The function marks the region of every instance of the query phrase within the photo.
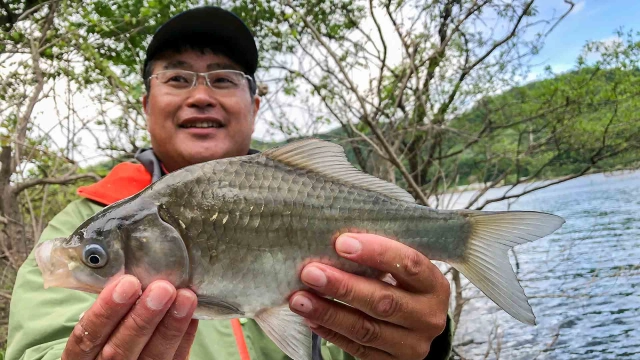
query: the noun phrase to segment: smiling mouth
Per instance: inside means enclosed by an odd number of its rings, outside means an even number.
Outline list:
[[[216,122],[208,121],[205,121],[201,122],[196,122],[184,124],[179,125],[180,128],[221,128],[225,127],[221,124]]]

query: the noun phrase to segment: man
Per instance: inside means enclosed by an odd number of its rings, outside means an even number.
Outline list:
[[[105,206],[135,193],[167,173],[195,163],[256,152],[249,147],[260,103],[254,79],[258,58],[254,39],[245,24],[233,14],[215,7],[203,7],[184,12],[171,19],[157,31],[148,48],[143,72],[147,93],[142,100],[153,150],[140,151],[135,157],[143,164],[121,163],[101,182],[77,190],[83,198],[72,203],[52,220],[41,236],[41,241],[68,235],[85,220]],[[252,320],[199,321],[190,319],[197,304],[196,295],[188,289],[176,290],[169,282],[155,281],[142,292],[138,280],[128,274],[112,283],[98,295],[57,288],[43,289],[41,276],[32,253],[18,273],[12,298],[7,359],[184,359],[188,356],[192,359],[282,359],[286,357]],[[349,259],[391,273],[398,286],[344,273],[330,267],[312,263],[303,268],[301,279],[317,292],[351,305],[347,306],[302,290],[290,297],[290,309],[305,318],[312,330],[323,338],[322,353],[324,359],[437,359],[447,358],[451,347],[450,324],[447,315],[449,288],[447,280],[427,258],[398,242],[372,235],[350,234],[336,240],[336,252]]]

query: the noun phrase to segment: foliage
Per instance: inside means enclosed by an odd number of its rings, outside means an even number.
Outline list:
[[[613,170],[619,165],[625,166],[624,156],[631,161],[639,158],[638,147],[633,141],[639,137],[636,114],[640,106],[635,99],[639,73],[635,70],[626,71],[616,68],[607,70],[594,67],[586,67],[569,73],[516,88],[481,102],[469,112],[451,122],[451,127],[461,132],[478,133],[484,128],[487,118],[491,119],[487,137],[466,149],[460,156],[457,171],[463,185],[474,181],[491,182],[508,167],[516,170],[504,180],[507,185],[520,179],[543,179],[560,177],[579,172],[591,164],[594,171]],[[463,146],[463,139],[452,137],[446,147],[445,154],[458,152]],[[487,157],[505,155],[497,162],[496,172],[478,172],[486,167]],[[621,155],[617,161],[601,162],[600,157],[606,154]],[[457,164],[450,163],[447,168],[453,168]],[[561,111],[549,111],[560,107]]]

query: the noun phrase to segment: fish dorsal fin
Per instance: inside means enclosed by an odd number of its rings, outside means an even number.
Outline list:
[[[310,170],[330,179],[346,184],[382,194],[400,201],[415,202],[414,198],[405,190],[391,183],[365,173],[354,167],[348,160],[342,146],[330,142],[317,139],[306,139],[268,150],[262,153],[266,157],[293,167]]]

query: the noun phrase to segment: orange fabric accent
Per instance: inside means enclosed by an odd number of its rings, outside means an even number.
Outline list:
[[[231,319],[231,323],[236,342],[241,360],[250,360],[250,356],[249,353],[244,336],[242,326],[240,323],[239,319]]]
[[[105,205],[109,205],[139,192],[152,183],[152,178],[143,165],[126,162],[122,162],[114,167],[105,178],[93,184],[86,186],[82,186],[77,189],[78,195],[98,202]]]

